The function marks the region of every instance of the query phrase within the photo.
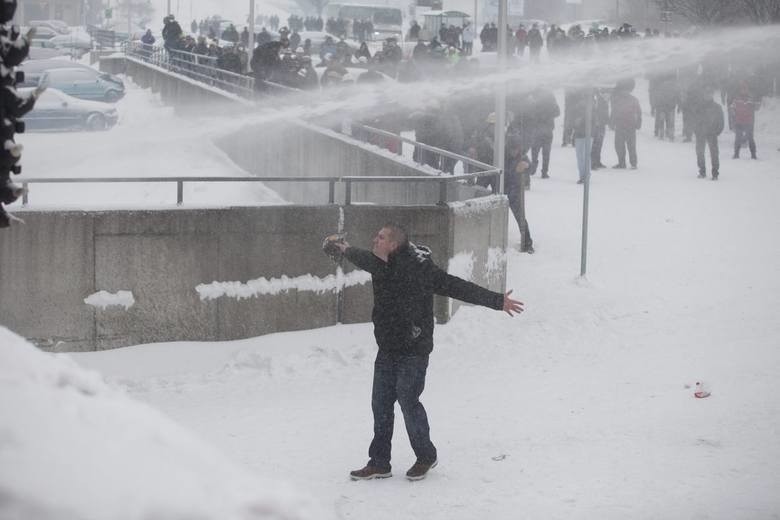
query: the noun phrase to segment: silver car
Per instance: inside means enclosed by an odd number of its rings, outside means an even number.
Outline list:
[[[108,130],[118,122],[118,112],[114,106],[106,103],[75,98],[53,88],[48,88],[38,99],[33,109],[23,117],[27,130],[34,131],[42,131],[83,130],[95,131]],[[33,89],[20,89],[20,93],[25,95]]]

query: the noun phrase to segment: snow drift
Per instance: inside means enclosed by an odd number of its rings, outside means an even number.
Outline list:
[[[0,327],[0,518],[7,519],[221,519],[294,519],[313,518],[313,504],[285,485],[256,478],[189,432],[149,406],[132,400],[120,391],[105,384],[99,374],[82,368],[66,356],[45,354],[7,329]]]

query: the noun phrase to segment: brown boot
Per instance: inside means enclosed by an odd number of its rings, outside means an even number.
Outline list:
[[[353,480],[362,480],[381,479],[388,478],[392,476],[390,469],[385,470],[372,465],[370,463],[361,469],[352,471],[350,473],[350,478]]]
[[[407,471],[406,476],[408,480],[412,481],[421,480],[425,478],[429,470],[437,466],[437,460],[436,460],[429,464],[418,461]]]

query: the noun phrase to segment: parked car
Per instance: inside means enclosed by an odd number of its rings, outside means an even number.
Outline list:
[[[36,80],[35,83],[37,83],[37,78],[44,72],[51,69],[60,68],[82,68],[94,70],[87,65],[75,62],[69,58],[63,57],[62,58],[40,59],[29,59],[24,61],[21,65],[22,70],[24,70],[26,76],[35,76]],[[22,86],[35,86],[33,85],[19,85]]]
[[[42,27],[46,27],[52,29],[60,34],[68,34],[70,30],[66,22],[59,20],[32,20],[27,24],[31,27],[36,27],[36,29]]]
[[[121,79],[110,74],[101,72],[90,67],[59,59],[52,59],[48,60],[41,60],[25,61],[21,67],[25,74],[25,80],[20,86],[36,86],[44,74],[48,77],[49,85],[70,95],[82,99],[114,102],[122,98],[125,93],[125,86]]]
[[[56,36],[61,36],[62,34],[52,28],[44,26],[37,26],[33,37],[33,41],[38,40],[48,40]]]
[[[52,47],[44,45],[38,46],[34,43],[30,48],[28,56],[30,60],[44,60],[61,56],[68,56],[67,51],[56,47]]]
[[[70,48],[86,50],[92,50],[93,44],[91,36],[85,33],[75,31],[68,34],[64,34],[57,35],[49,39],[49,42],[61,48],[72,49]]]
[[[95,101],[88,101],[72,97],[54,88],[48,88],[38,99],[33,109],[23,117],[27,130],[34,131],[82,129],[93,131],[107,130],[115,125],[118,120],[118,112],[114,106],[106,103]],[[29,88],[24,88],[19,91],[25,94],[33,90]]]

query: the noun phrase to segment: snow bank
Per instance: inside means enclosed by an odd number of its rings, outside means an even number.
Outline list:
[[[194,435],[153,409],[106,385],[98,374],[81,368],[68,357],[43,353],[7,329],[0,327],[0,518],[36,519],[220,519],[292,519],[314,517],[312,504],[284,486],[259,479],[229,461]]]

